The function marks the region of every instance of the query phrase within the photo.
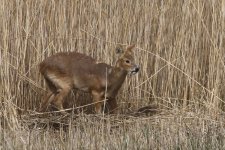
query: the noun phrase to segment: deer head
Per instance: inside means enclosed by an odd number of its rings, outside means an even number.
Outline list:
[[[120,46],[119,45],[116,49],[116,52],[119,56],[119,58],[116,63],[116,67],[120,68],[120,69],[125,71],[129,74],[132,75],[136,74],[139,70],[140,69],[138,65],[135,63],[134,56],[132,49],[136,46],[135,45],[132,45],[128,46],[125,50]]]

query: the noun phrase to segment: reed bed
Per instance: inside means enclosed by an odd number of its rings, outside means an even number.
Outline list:
[[[35,0],[31,1],[25,0],[1,0],[0,5],[0,119],[0,149],[224,149],[224,113],[225,85],[224,44],[225,2],[221,0],[138,0],[91,1],[85,0]],[[46,57],[61,51],[75,51],[87,54],[101,61],[113,65],[116,60],[115,48],[117,44],[127,45],[136,44],[135,54],[136,60],[141,67],[139,74],[128,77],[118,95],[118,99],[120,114],[116,116],[110,115],[95,115],[82,112],[78,114],[72,114],[63,119],[59,116],[43,115],[37,112],[41,101],[46,91],[46,85],[38,70],[38,64]],[[73,90],[68,98],[68,105],[73,109],[90,103],[90,96]],[[153,116],[148,114],[132,115],[140,108],[153,105],[157,107],[157,113]],[[55,123],[59,124],[57,130],[51,125]]]

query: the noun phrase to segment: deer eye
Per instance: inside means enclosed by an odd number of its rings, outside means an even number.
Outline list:
[[[124,61],[129,64],[131,62],[128,60]]]

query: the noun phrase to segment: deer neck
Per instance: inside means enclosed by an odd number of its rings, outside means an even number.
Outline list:
[[[116,80],[124,80],[126,77],[127,73],[128,72],[118,67],[113,67],[110,74],[109,73],[109,78],[110,76],[112,81],[113,79]]]
[[[108,84],[109,90],[110,90],[117,93],[120,88],[122,85],[126,77],[127,73],[128,72],[116,66],[112,67],[114,68],[111,68],[109,75],[108,81],[109,85]]]

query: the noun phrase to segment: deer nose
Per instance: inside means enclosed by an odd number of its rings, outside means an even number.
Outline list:
[[[135,71],[136,72],[138,72],[140,70],[139,66],[136,66]]]
[[[133,71],[132,71],[134,74],[138,72],[140,69],[141,68],[137,65],[135,65]]]
[[[133,69],[132,71],[131,69],[131,74],[133,75],[137,73],[140,69],[139,66],[135,65]]]
[[[135,67],[135,72],[137,72],[141,69],[138,67],[136,69]]]

